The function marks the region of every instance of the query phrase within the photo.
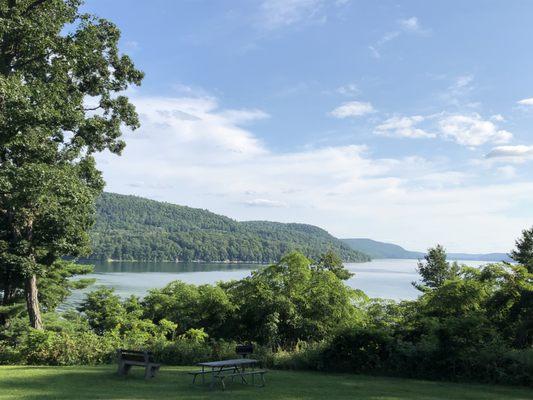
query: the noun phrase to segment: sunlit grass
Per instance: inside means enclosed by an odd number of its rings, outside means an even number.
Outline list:
[[[133,370],[132,374],[126,377],[118,377],[114,366],[44,367],[4,366],[0,368],[0,399],[177,399],[204,399],[217,398],[240,399],[317,399],[400,400],[423,399],[431,400],[450,399],[481,399],[485,400],[498,399],[533,399],[533,393],[531,389],[499,386],[460,384],[365,376],[349,374],[333,374],[310,372],[269,371],[266,377],[268,386],[262,388],[254,387],[228,382],[228,389],[224,392],[218,387],[213,391],[201,386],[192,386],[190,377],[185,372],[191,367],[163,367],[159,375],[154,379],[147,381],[143,379],[141,369]]]

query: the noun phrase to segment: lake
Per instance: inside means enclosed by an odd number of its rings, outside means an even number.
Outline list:
[[[188,263],[126,262],[94,262],[95,268],[94,273],[84,276],[88,278],[96,278],[96,283],[85,290],[76,290],[62,308],[68,308],[76,305],[83,299],[86,293],[100,286],[114,288],[117,294],[124,297],[134,294],[143,297],[151,288],[160,288],[172,281],[177,280],[194,284],[211,284],[216,282],[241,279],[249,275],[251,271],[262,266],[257,264]],[[346,268],[356,275],[346,281],[347,285],[354,288],[363,290],[368,296],[400,300],[417,298],[419,292],[410,284],[419,278],[415,268],[418,260],[412,259],[377,259],[363,263],[345,263]],[[488,263],[479,261],[460,261],[461,263],[473,266],[477,266]]]

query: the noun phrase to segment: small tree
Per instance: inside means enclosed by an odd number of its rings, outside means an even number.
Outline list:
[[[321,255],[315,267],[319,270],[328,270],[334,273],[338,278],[342,280],[346,280],[355,275],[349,271],[345,268],[341,258],[332,250],[328,250],[327,252]]]
[[[522,231],[522,236],[515,241],[516,249],[512,250],[510,254],[511,258],[520,264],[521,264],[527,268],[529,273],[533,273],[533,227]]]
[[[125,144],[120,138],[122,125],[135,129],[139,124],[135,109],[125,96],[115,94],[123,91],[131,84],[140,84],[143,74],[135,68],[129,57],[120,55],[118,49],[119,31],[115,25],[106,20],[79,13],[80,0],[0,0],[0,289],[2,293],[2,310],[7,311],[20,300],[24,299],[32,328],[42,329],[38,284],[41,279],[50,281],[57,272],[57,261],[63,257],[85,255],[89,250],[88,231],[93,221],[94,201],[103,189],[103,182],[92,155],[106,149],[119,155]]]
[[[455,262],[451,264],[447,261],[447,255],[445,250],[441,245],[437,245],[436,247],[428,249],[428,251],[424,258],[425,262],[420,260],[418,261],[417,270],[421,277],[421,282],[415,282],[411,283],[420,291],[426,291],[429,289],[434,289],[442,286],[444,282],[457,276],[459,272],[459,265]]]

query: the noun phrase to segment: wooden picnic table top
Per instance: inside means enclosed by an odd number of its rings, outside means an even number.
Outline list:
[[[259,362],[259,361],[255,359],[243,358],[238,358],[240,359],[219,360],[221,361],[205,362],[200,363],[196,364],[199,366],[214,367],[212,368],[220,367],[235,366],[260,363]]]

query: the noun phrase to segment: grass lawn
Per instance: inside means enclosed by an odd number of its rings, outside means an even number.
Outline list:
[[[221,391],[219,387],[212,391],[200,385],[193,388],[190,377],[184,373],[191,368],[181,367],[163,367],[158,376],[150,381],[145,381],[139,368],[126,377],[118,377],[114,366],[82,367],[46,367],[0,366],[0,399],[199,399],[219,398],[224,399],[316,399],[401,400],[424,399],[428,400],[453,399],[524,399],[533,399],[533,390],[527,388],[458,384],[389,378],[373,377],[348,374],[336,374],[309,372],[269,371],[266,376],[267,386],[263,388],[254,387],[228,382],[226,392]]]

